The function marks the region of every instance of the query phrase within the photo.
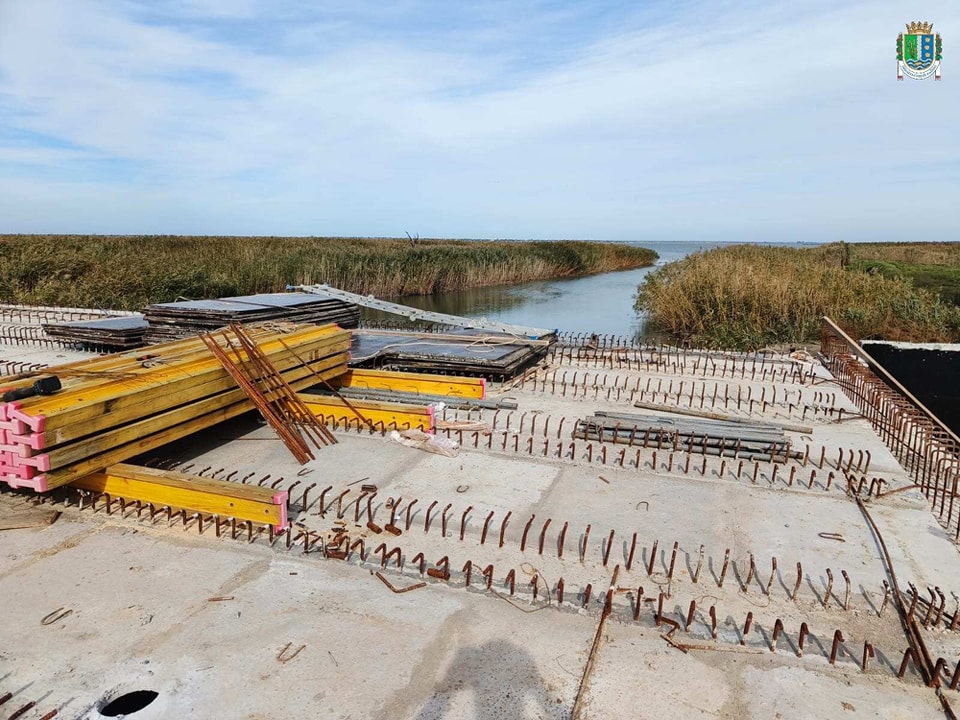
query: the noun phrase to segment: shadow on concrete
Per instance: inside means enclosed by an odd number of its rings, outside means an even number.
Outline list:
[[[494,640],[478,646],[468,646],[459,649],[444,677],[437,685],[433,695],[425,704],[416,717],[417,720],[438,720],[445,718],[461,717],[462,710],[450,708],[454,697],[465,692],[471,692],[476,720],[524,719],[529,720],[554,716],[559,707],[550,701],[543,681],[530,654],[520,646],[504,640]]]

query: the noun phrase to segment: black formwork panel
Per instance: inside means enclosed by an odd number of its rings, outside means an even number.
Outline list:
[[[88,346],[123,349],[135,348],[144,345],[148,323],[144,317],[134,315],[101,318],[101,319],[44,324],[43,329],[48,336],[67,343],[76,343]]]
[[[512,377],[546,355],[548,347],[547,343],[534,343],[509,335],[468,330],[447,334],[441,338],[422,333],[380,332],[372,330],[358,330],[353,333],[350,367],[391,369],[400,371],[454,374],[485,377],[496,380]]]

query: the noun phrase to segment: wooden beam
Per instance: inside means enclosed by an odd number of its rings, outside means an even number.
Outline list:
[[[302,393],[297,394],[309,410],[318,418],[328,423],[346,421],[352,424],[356,422],[362,427],[368,427],[368,423],[358,417],[354,408],[370,423],[378,426],[381,422],[384,431],[392,426],[401,429],[415,428],[431,433],[435,427],[434,410],[430,406],[401,403],[392,403],[351,399],[348,405],[340,398]]]
[[[353,369],[338,379],[337,386],[348,388],[379,389],[429,395],[446,395],[460,398],[481,399],[485,398],[486,382],[484,378],[476,378],[423,374],[425,373],[396,372],[377,370]]]
[[[252,404],[244,396],[241,401],[201,416],[190,419],[152,434],[144,436],[121,445],[113,446],[101,453],[78,461],[63,468],[53,469],[45,474],[42,480],[42,487],[35,488],[40,492],[50,490],[68,483],[78,478],[116,463],[122,462],[143,453],[187,436],[252,410]],[[316,378],[312,373],[296,381],[290,381],[290,385],[296,390],[301,390],[316,383]],[[331,371],[331,378],[335,375],[339,371]]]
[[[71,487],[108,494],[113,498],[122,498],[162,507],[247,521],[273,525],[279,530],[287,526],[287,492],[174,472],[123,464],[107,467],[104,472],[91,474],[70,482]]]

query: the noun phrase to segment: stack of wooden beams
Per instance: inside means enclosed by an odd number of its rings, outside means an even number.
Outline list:
[[[50,396],[37,396],[0,404],[0,481],[15,487],[27,487],[43,492],[254,409],[254,405],[200,339],[192,338],[45,369],[43,375],[57,375],[63,388]],[[292,389],[301,390],[322,381],[332,380],[347,371],[351,332],[334,325],[317,326],[274,323],[248,329],[248,334]],[[38,378],[36,373],[4,382],[4,389],[30,387]],[[248,361],[245,351],[226,348],[241,364]]]

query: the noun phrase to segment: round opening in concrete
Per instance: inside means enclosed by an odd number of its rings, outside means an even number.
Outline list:
[[[145,690],[138,690],[123,694],[110,701],[103,707],[99,711],[100,715],[106,717],[127,717],[145,708],[153,702],[158,696],[157,691]]]

